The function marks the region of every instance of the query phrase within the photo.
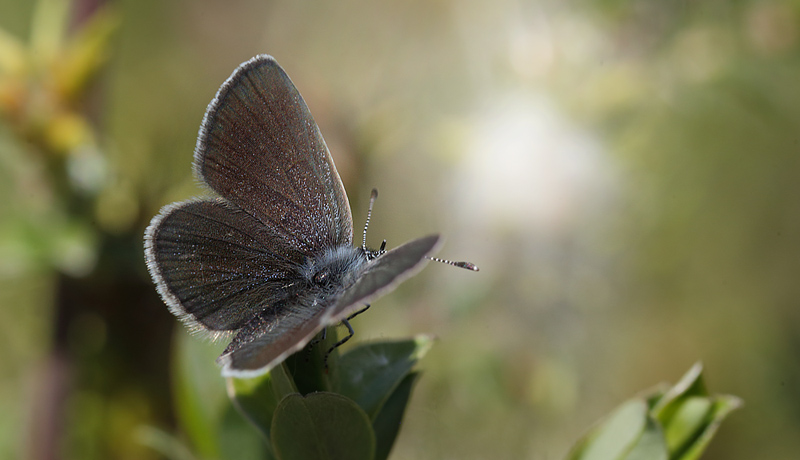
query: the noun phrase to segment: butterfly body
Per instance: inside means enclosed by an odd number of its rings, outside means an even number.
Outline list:
[[[193,166],[195,175],[217,195],[174,203],[163,208],[145,231],[145,259],[156,288],[171,311],[192,329],[233,338],[218,360],[224,376],[251,377],[268,371],[309,342],[321,329],[341,321],[419,270],[438,244],[438,234],[418,239],[390,251],[375,251],[353,246],[353,223],[346,193],[324,141],[306,105],[289,78],[271,56],[259,55],[238,67],[221,87],[206,111],[198,137]]]

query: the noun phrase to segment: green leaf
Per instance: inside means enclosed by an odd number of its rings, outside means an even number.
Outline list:
[[[416,371],[406,375],[385,403],[373,421],[372,425],[375,433],[376,441],[376,447],[375,460],[383,460],[387,459],[400,429],[405,410],[409,400],[413,386],[419,376]]]
[[[133,434],[136,440],[140,443],[147,446],[161,454],[165,458],[172,460],[195,460],[195,458],[186,446],[177,438],[170,433],[164,431],[156,427],[144,425],[138,428]]]
[[[621,459],[635,444],[645,430],[647,422],[647,404],[643,401],[635,399],[625,403],[619,408],[607,419],[581,439],[567,458],[571,460],[614,460]]]
[[[693,439],[703,428],[707,420],[707,416],[712,408],[712,398],[694,396],[684,399],[682,402],[673,412],[668,423],[665,423],[665,435],[667,443],[671,452],[679,451]]]
[[[648,416],[646,420],[645,428],[628,453],[624,456],[624,460],[667,460],[669,457],[669,451],[664,440],[664,436],[659,425],[652,417]]]
[[[211,343],[190,335],[183,327],[175,331],[175,351],[173,380],[177,416],[180,428],[189,440],[190,448],[197,458],[208,459],[249,458],[269,458],[269,448],[263,435],[256,430],[234,407],[231,400],[226,396],[225,379],[221,378],[219,368],[215,363],[215,359],[225,345],[221,343]]]
[[[428,336],[420,335],[413,339],[400,341],[371,343],[358,346],[342,356],[339,361],[339,368],[340,376],[338,392],[356,401],[359,405],[369,416],[371,420],[375,420],[382,407],[419,359],[429,350],[434,340]]]
[[[218,423],[229,402],[225,396],[224,380],[220,378],[218,367],[214,365],[214,360],[219,352],[220,345],[210,344],[190,335],[183,327],[175,331],[173,350],[173,392],[176,403],[176,413],[180,427],[190,440],[193,452],[202,458],[220,458],[221,451],[218,430]]]
[[[696,363],[673,387],[669,388],[659,400],[653,405],[652,411],[662,423],[669,419],[681,403],[682,399],[692,396],[707,396],[709,395],[702,378],[702,363]]]
[[[713,404],[706,420],[706,423],[702,430],[690,444],[684,448],[684,451],[673,457],[677,460],[694,460],[699,459],[701,455],[713,437],[722,422],[730,412],[742,406],[742,400],[737,397],[729,395],[721,395],[713,397]]]
[[[242,379],[236,378],[227,378],[227,385],[228,394],[234,405],[245,418],[258,428],[266,440],[270,440],[270,430],[273,414],[280,401],[288,394],[297,393],[297,390],[292,379],[287,373],[285,368],[282,364],[266,374],[253,378]]]
[[[275,459],[270,445],[263,436],[232,404],[227,404],[218,422],[221,454],[220,459],[252,459],[271,460]]]
[[[370,460],[374,458],[375,446],[375,436],[366,413],[353,401],[335,393],[319,392],[304,397],[299,394],[288,395],[281,401],[275,411],[271,428],[273,448],[279,460]]]

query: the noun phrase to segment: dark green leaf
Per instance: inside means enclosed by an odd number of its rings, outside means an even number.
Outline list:
[[[302,350],[288,357],[284,363],[285,367],[295,383],[297,392],[304,395],[321,391],[333,391],[333,383],[338,374],[338,348],[334,349],[328,357],[328,370],[325,369],[325,356],[330,348],[335,344],[338,339],[335,327],[328,327],[325,339],[307,346]]]
[[[299,394],[288,395],[281,401],[275,411],[271,429],[272,444],[277,457],[281,460],[373,460],[375,449],[375,437],[368,417],[356,403],[346,397],[333,393],[321,392],[311,394],[304,397]]]
[[[357,402],[362,409],[374,420],[384,404],[393,392],[411,370],[414,365],[432,346],[433,341],[431,337],[421,335],[411,340],[371,343],[358,346],[342,356],[339,361],[340,378],[339,383],[339,392]]]
[[[270,445],[259,431],[229,403],[219,422],[219,432],[220,446],[222,454],[219,458],[228,460],[245,459],[257,459],[264,460],[276,458],[272,454]]]
[[[229,396],[235,407],[254,425],[263,433],[267,441],[270,437],[270,430],[273,414],[280,400],[287,395],[297,392],[291,377],[287,375],[285,368],[282,364],[266,374],[253,378],[244,379],[232,378],[227,379]]]
[[[387,459],[401,426],[402,421],[406,407],[410,398],[411,392],[414,384],[419,375],[417,372],[412,372],[405,377],[392,393],[376,416],[372,423],[376,439],[376,447],[375,460],[383,460]]]

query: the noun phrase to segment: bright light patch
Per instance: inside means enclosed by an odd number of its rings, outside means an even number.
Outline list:
[[[560,232],[575,224],[575,219],[601,195],[607,195],[610,169],[603,158],[599,143],[588,133],[571,124],[557,112],[556,108],[545,99],[514,95],[499,102],[475,118],[467,132],[466,159],[458,193],[467,195],[458,202],[470,204],[468,209],[463,209],[466,218],[472,223],[545,232]]]

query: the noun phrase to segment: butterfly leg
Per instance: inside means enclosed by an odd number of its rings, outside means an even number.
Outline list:
[[[309,362],[311,357],[311,352],[314,346],[321,342],[325,340],[327,336],[327,328],[324,328],[314,339],[307,344],[305,348],[305,352],[306,356],[305,355],[306,362]]]
[[[370,308],[371,305],[370,304],[366,304],[366,306],[362,309],[358,311],[357,311],[345,319],[349,321],[358,315],[366,311]]]
[[[324,328],[319,335],[312,340],[305,346],[309,349],[310,349],[317,344],[325,340],[327,335],[327,328]]]
[[[341,323],[347,327],[348,331],[348,335],[343,338],[330,347],[326,353],[324,359],[324,361],[326,372],[328,367],[328,359],[331,352],[348,341],[354,334],[354,330],[350,324],[349,321],[358,315],[364,312],[370,308],[369,303],[364,308],[356,312],[344,319]]]

